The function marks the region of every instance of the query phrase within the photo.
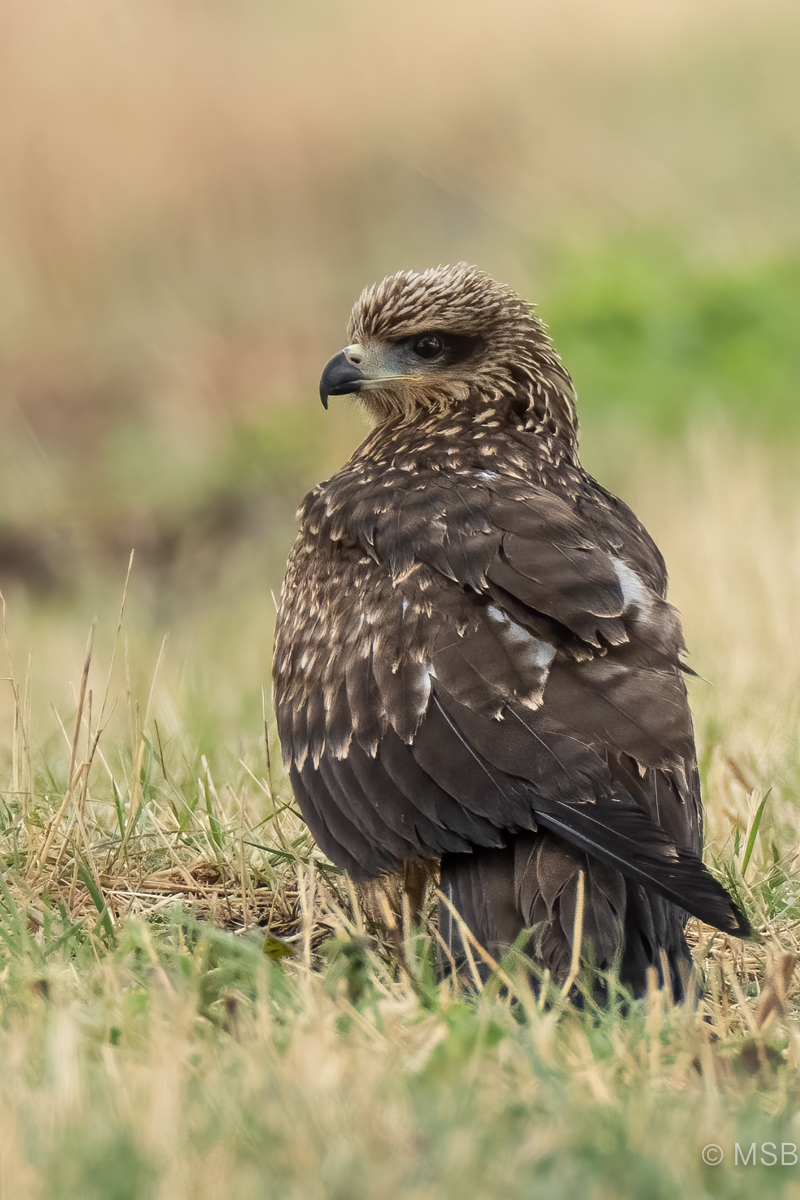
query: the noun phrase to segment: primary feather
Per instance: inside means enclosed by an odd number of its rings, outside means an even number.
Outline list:
[[[364,292],[350,319],[351,344],[324,370],[321,395],[357,393],[375,428],[340,472],[306,497],[281,597],[274,658],[275,705],[282,747],[301,810],[323,851],[357,878],[372,878],[417,860],[441,859],[441,887],[477,938],[496,954],[532,926],[529,953],[559,981],[570,969],[578,877],[584,876],[584,952],[599,968],[616,968],[635,993],[645,990],[648,969],[668,963],[671,985],[679,990],[692,963],[683,932],[688,913],[735,935],[748,933],[747,921],[701,862],[702,819],[693,732],[683,677],[684,646],[678,615],[666,600],[666,569],[657,548],[631,511],[592,479],[580,466],[572,384],[537,317],[511,290],[465,264],[417,273],[403,272]],[[448,908],[441,915],[442,932],[456,962],[463,952]]]

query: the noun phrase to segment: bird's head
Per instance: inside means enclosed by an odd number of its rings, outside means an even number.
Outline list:
[[[432,268],[421,273],[402,271],[364,290],[353,310],[348,329],[349,344],[326,365],[320,384],[321,399],[326,408],[328,396],[356,394],[375,423],[395,417],[411,418],[420,413],[495,406],[512,419],[535,424],[563,425],[563,436],[575,439],[575,421],[570,378],[554,351],[544,327],[529,305],[510,288],[466,263]]]

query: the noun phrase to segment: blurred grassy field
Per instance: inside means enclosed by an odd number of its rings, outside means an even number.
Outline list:
[[[800,181],[798,11],[790,2],[635,0],[376,4],[110,0],[102,5],[11,0],[0,6],[0,568],[6,634],[0,705],[0,1197],[117,1200],[289,1197],[656,1196],[800,1195],[800,1167],[735,1166],[733,1143],[800,1142],[798,1003],[792,971],[800,909],[797,879],[800,697]],[[323,414],[316,397],[320,367],[342,345],[348,310],[363,285],[397,268],[473,260],[535,300],[578,387],[585,464],[635,508],[664,550],[698,680],[691,682],[708,816],[708,859],[749,911],[760,938],[747,946],[692,928],[707,987],[700,1010],[676,1010],[656,994],[624,1016],[539,1007],[509,960],[507,984],[468,999],[432,982],[433,933],[367,921],[345,880],[316,854],[282,778],[268,701],[274,604],[303,492],[339,467],[365,432],[358,412],[344,400]],[[709,1141],[724,1147],[724,1164],[706,1168],[699,1153]]]

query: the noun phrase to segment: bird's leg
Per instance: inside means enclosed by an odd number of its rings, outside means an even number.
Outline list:
[[[404,864],[403,879],[403,885],[408,901],[412,926],[419,926],[422,915],[426,889],[429,881],[438,879],[439,864],[437,860],[408,861]]]

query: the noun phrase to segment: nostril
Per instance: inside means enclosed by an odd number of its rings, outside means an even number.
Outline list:
[[[348,352],[346,356],[348,361],[353,365],[360,365],[362,358],[362,354],[355,352]]]

